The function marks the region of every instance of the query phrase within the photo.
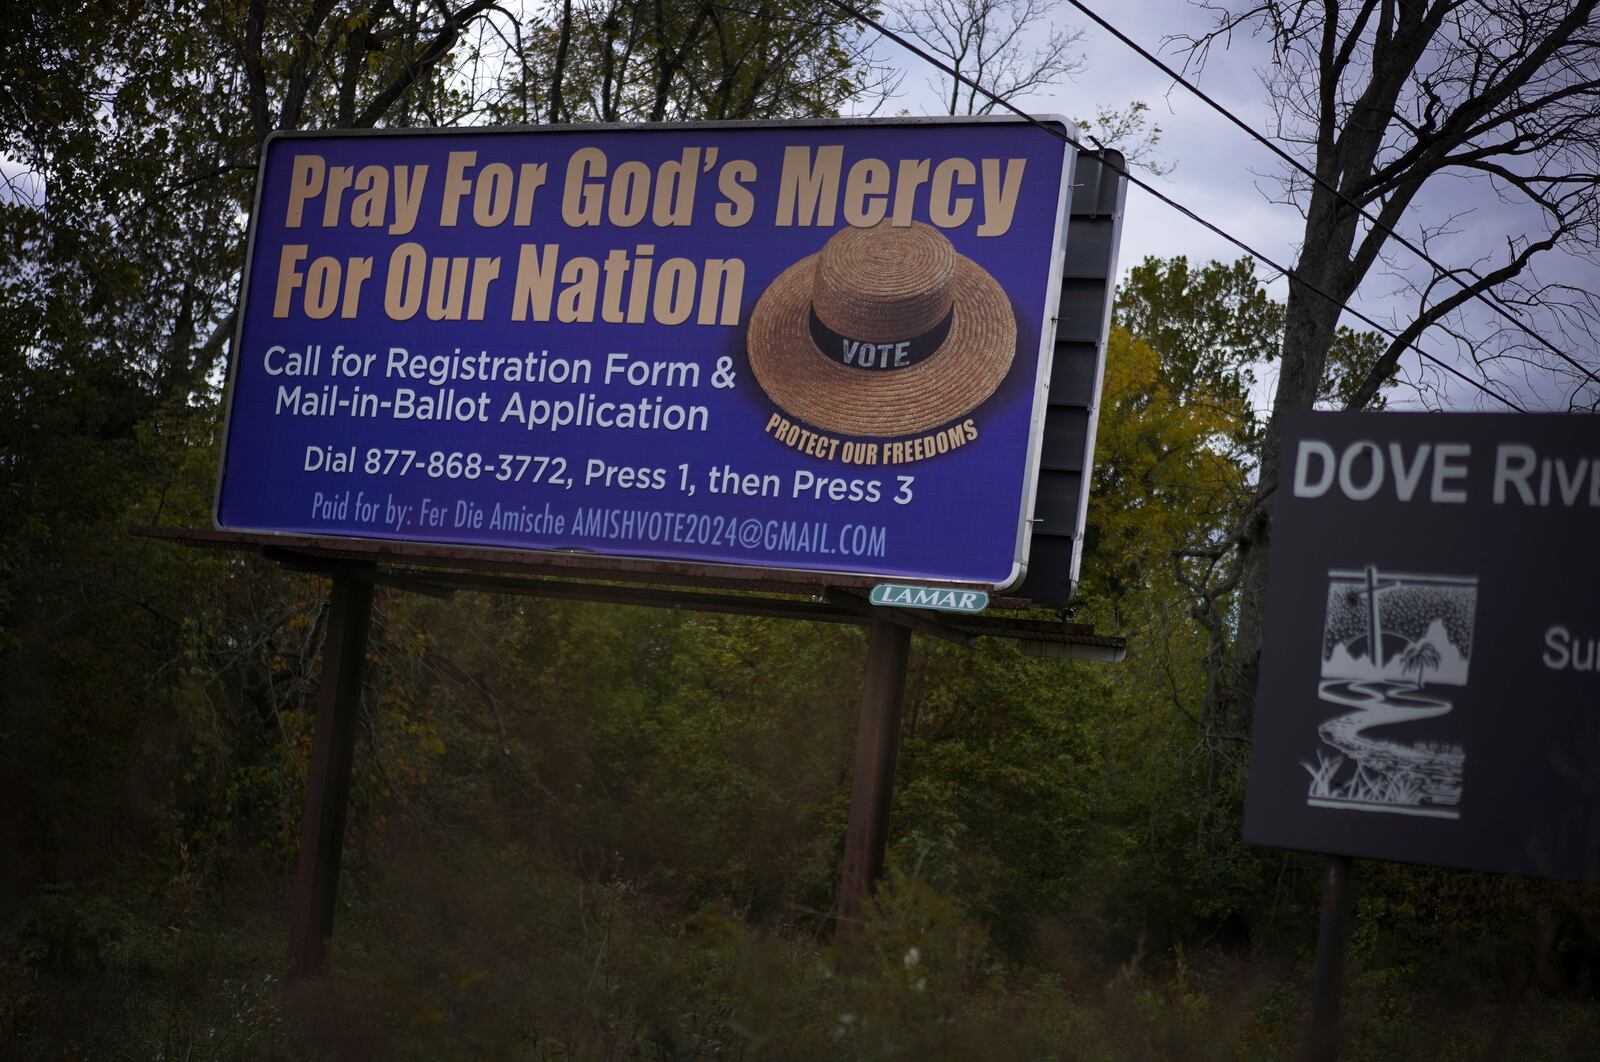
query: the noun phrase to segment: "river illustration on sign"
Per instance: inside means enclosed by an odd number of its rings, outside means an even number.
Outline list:
[[[1477,578],[1440,575],[1390,573],[1371,565],[1362,570],[1332,570],[1329,575],[1318,699],[1347,710],[1320,723],[1316,763],[1301,761],[1311,777],[1307,804],[1318,807],[1458,819],[1467,750],[1450,740],[1451,689],[1467,685],[1477,597]]]

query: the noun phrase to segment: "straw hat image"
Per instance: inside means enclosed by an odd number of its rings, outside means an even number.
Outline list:
[[[871,228],[845,228],[834,234],[820,250],[785,269],[761,296],[751,315],[747,341],[751,369],[768,396],[786,413],[819,429],[855,436],[896,437],[928,430],[960,418],[988,398],[1006,376],[1016,352],[1016,320],[1005,292],[983,268],[956,252],[944,235],[921,223],[898,227],[885,222]]]

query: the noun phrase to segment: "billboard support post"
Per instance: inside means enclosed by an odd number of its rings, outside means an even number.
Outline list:
[[[286,569],[332,578],[316,724],[291,912],[290,979],[321,977],[329,972],[332,925],[375,587],[440,597],[463,591],[868,626],[869,634],[850,814],[837,911],[840,922],[860,922],[867,897],[883,865],[912,631],[973,647],[984,637],[1020,641],[1032,651],[1110,661],[1122,660],[1126,641],[1079,624],[992,615],[949,615],[871,606],[864,585],[796,584],[767,576],[691,570],[644,561],[554,556],[506,557],[466,547],[381,546],[357,541],[176,528],[138,528],[136,534],[198,548],[252,551]],[[1007,609],[1025,608],[1026,600],[1001,599]],[[646,585],[619,585],[625,579]]]
[[[359,711],[359,705],[375,586],[373,566],[367,565],[335,574],[330,594],[328,620],[323,649],[318,708],[291,911],[290,950],[290,977],[295,979],[322,976],[327,970]]]
[[[863,917],[865,902],[880,874],[884,862],[895,767],[903,709],[911,636],[910,628],[877,616],[869,624],[869,637],[850,806],[837,907],[840,926],[859,923]]]
[[[1349,890],[1352,865],[1351,856],[1333,855],[1328,858],[1325,870],[1314,971],[1312,1015],[1303,1055],[1307,1062],[1330,1062],[1337,1057],[1340,1045],[1339,1020],[1349,935]]]

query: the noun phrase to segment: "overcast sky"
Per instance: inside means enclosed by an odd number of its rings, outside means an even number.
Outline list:
[[[1081,18],[1067,5],[1058,5],[1058,25],[1085,33],[1078,46],[1086,60],[1086,70],[1067,84],[1014,101],[1032,113],[1090,118],[1101,107],[1120,109],[1137,100],[1145,102],[1162,131],[1157,158],[1177,168],[1164,179],[1142,174],[1162,190],[1275,258],[1291,253],[1298,220],[1290,208],[1272,206],[1255,189],[1251,171],[1277,173],[1277,162],[1269,152],[1111,36]],[[1243,252],[1135,188],[1131,189],[1121,255],[1125,266],[1150,255],[1186,254],[1193,259],[1236,258]],[[1184,0],[1126,0],[1116,4],[1105,3],[1103,14],[1127,34],[1178,68],[1184,59],[1177,42],[1162,47],[1165,36],[1205,31],[1210,18]],[[1269,116],[1255,67],[1266,53],[1256,41],[1236,38],[1228,53],[1217,53],[1201,77],[1202,87],[1256,128],[1265,128]],[[937,114],[942,102],[932,87],[942,75],[890,43],[879,54],[907,71],[901,94],[891,109]]]
[[[1282,264],[1295,262],[1303,223],[1293,207],[1271,202],[1285,165],[1264,147],[1106,32],[1059,3],[1054,17],[1059,26],[1081,30],[1086,70],[1073,81],[1016,101],[1031,112],[1091,117],[1098,107],[1122,108],[1135,99],[1147,103],[1162,134],[1157,156],[1174,169],[1164,177],[1145,176],[1164,192]],[[1401,230],[1414,239],[1422,226],[1460,213],[1455,232],[1429,242],[1433,257],[1452,267],[1503,260],[1508,235],[1543,235],[1537,215],[1503,204],[1484,182],[1445,177],[1432,181]],[[1244,252],[1137,188],[1129,192],[1120,262],[1123,271],[1147,256],[1188,256],[1192,262],[1238,259]],[[1236,35],[1213,50],[1203,70],[1190,75],[1201,88],[1257,130],[1272,133],[1272,116],[1259,72],[1271,59],[1265,40]],[[1089,5],[1129,36],[1180,70],[1186,57],[1181,36],[1203,34],[1215,18],[1188,0],[1101,0]],[[889,109],[938,114],[942,105],[930,82],[941,76],[904,51],[886,42],[878,54],[906,70],[902,94]],[[1424,379],[1446,392],[1424,400],[1405,388],[1391,395],[1391,407],[1505,408],[1430,368]],[[1407,301],[1396,294],[1406,281],[1382,266],[1370,274],[1353,304],[1387,324],[1406,312]],[[1501,371],[1497,375],[1526,408],[1567,408],[1566,390],[1535,374]],[[1547,260],[1541,274],[1597,290],[1600,273],[1589,264]],[[1427,337],[1422,347],[1468,372],[1479,375],[1446,334]],[[1395,244],[1395,267],[1416,283],[1434,272]],[[1457,325],[1464,334],[1487,332],[1494,319],[1483,310],[1466,314]],[[1416,379],[1421,361],[1414,353],[1402,360],[1403,377]],[[1568,350],[1587,365],[1597,364],[1593,348]],[[1281,299],[1287,288],[1278,277],[1269,289]]]

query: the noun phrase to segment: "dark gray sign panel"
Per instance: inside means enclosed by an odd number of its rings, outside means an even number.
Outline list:
[[[1383,859],[1590,881],[1600,876],[1600,418],[1573,415],[1305,414],[1289,417],[1275,511],[1270,583],[1244,836],[1251,843]]]
[[[1032,537],[1027,576],[1017,592],[1037,604],[1064,607],[1075,595],[1080,571],[1105,358],[1115,292],[1115,279],[1128,184],[1123,154],[1111,151],[1079,154],[1075,168],[1040,462],[1031,532]]]

